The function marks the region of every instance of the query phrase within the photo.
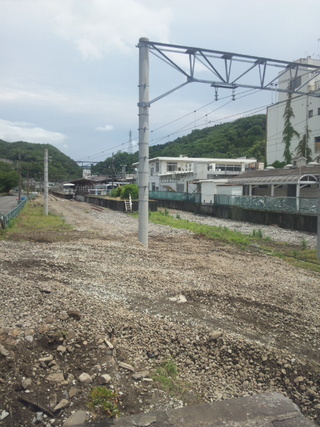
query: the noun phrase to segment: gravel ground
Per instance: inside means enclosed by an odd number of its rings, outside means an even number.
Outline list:
[[[99,211],[84,203],[51,199],[50,212],[62,215],[74,230],[56,234],[41,232],[16,235],[13,240],[0,241],[0,290],[2,297],[0,308],[0,392],[3,398],[0,404],[1,427],[42,425],[47,426],[67,426],[69,417],[83,415],[88,422],[103,416],[87,408],[89,391],[102,383],[119,394],[119,409],[123,415],[226,399],[267,391],[278,391],[292,399],[305,415],[320,423],[320,383],[319,379],[320,353],[320,274],[297,268],[252,249],[245,251],[180,230],[150,224],[148,251],[137,240],[138,222],[130,215],[105,209]],[[172,393],[164,392],[153,376],[155,369],[170,359],[180,371]],[[268,235],[274,228],[277,237],[291,243],[301,244],[301,240],[315,236],[270,227],[266,229],[254,225]],[[250,233],[249,225],[179,212],[181,217],[221,226],[244,228]]]

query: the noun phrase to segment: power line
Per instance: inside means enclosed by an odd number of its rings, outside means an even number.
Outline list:
[[[198,128],[211,124],[228,120],[229,119],[238,116],[246,115],[247,114],[261,111],[267,107],[267,105],[262,106],[249,110],[214,120],[207,121],[208,116],[229,104],[234,102],[234,100],[231,100],[226,103],[209,112],[197,119],[198,122],[205,118],[207,123],[195,126]],[[153,144],[150,145],[155,145],[155,143],[162,141],[172,136],[177,134],[182,131],[186,131],[194,129],[194,120],[165,136],[162,136],[152,140]],[[150,131],[152,133],[156,131],[179,121],[187,117],[192,115],[197,112],[216,102],[218,102],[215,100],[204,105],[193,111],[182,116],[172,121],[166,123]],[[127,146],[129,142],[127,139],[125,142],[120,143],[100,152],[93,154],[83,158],[83,161],[95,158],[103,154],[112,153],[116,149],[122,147]],[[261,91],[261,89],[250,89],[242,92],[238,95],[236,100],[241,99],[245,97],[250,96]],[[137,132],[133,139],[138,139],[138,134]],[[229,98],[229,95],[220,99],[223,100]]]

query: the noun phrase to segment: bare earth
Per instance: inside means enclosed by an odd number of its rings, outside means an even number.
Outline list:
[[[149,250],[142,247],[137,238],[138,220],[129,215],[108,210],[99,211],[84,203],[51,199],[49,211],[63,216],[75,229],[58,237],[49,233],[25,234],[14,241],[0,241],[0,426],[63,426],[72,413],[83,414],[77,411],[86,411],[87,423],[98,417],[86,407],[90,390],[101,384],[119,393],[119,409],[123,415],[226,399],[267,391],[279,391],[293,400],[305,415],[314,419],[320,426],[320,295],[320,275],[293,267],[281,260],[267,256],[257,249],[244,251],[185,232],[150,224]],[[171,359],[178,365],[180,388],[169,395],[151,378],[157,366]]]

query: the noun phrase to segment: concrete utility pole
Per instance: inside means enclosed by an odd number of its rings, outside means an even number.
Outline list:
[[[139,43],[139,116],[139,168],[138,175],[139,197],[139,231],[138,233],[139,241],[148,248],[148,225],[149,191],[149,109],[149,51],[147,42],[150,41],[146,38],[140,38]]]
[[[318,210],[317,215],[318,213],[317,220],[317,256],[319,260],[320,258],[320,178],[319,176],[318,193]]]
[[[21,194],[22,186],[21,169],[21,155],[19,152],[19,162],[18,167],[19,179],[18,196],[18,205],[21,201]]]
[[[44,151],[44,215],[47,216],[48,214],[48,151],[46,148]]]

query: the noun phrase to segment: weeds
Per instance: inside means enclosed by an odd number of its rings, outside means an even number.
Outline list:
[[[153,381],[159,385],[162,390],[173,396],[182,397],[184,393],[188,392],[188,388],[178,377],[178,369],[176,363],[171,359],[170,359],[158,367],[152,377]]]
[[[263,233],[261,229],[255,230],[255,228],[252,232],[251,236],[252,234],[252,238],[253,237],[261,239],[263,238]]]
[[[304,238],[301,243],[302,247],[302,250],[307,250],[308,245],[306,240]]]
[[[97,387],[92,389],[89,395],[89,400],[87,404],[88,409],[97,414],[105,416],[108,418],[112,418],[120,416],[119,403],[119,399],[118,394],[114,392],[103,387]]]

